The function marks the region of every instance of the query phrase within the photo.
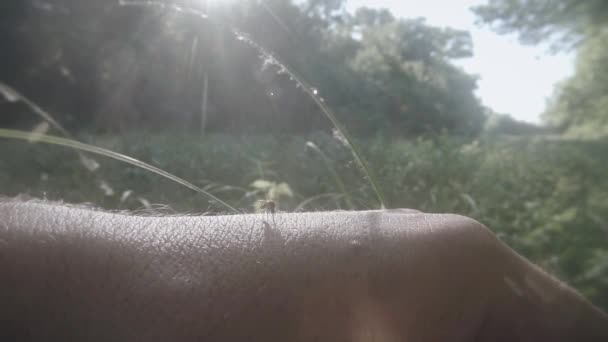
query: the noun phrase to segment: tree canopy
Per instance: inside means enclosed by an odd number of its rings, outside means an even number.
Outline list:
[[[476,79],[453,65],[451,60],[471,56],[471,37],[465,32],[429,26],[423,20],[396,19],[388,11],[365,8],[355,13],[345,12],[342,0],[287,1],[283,0],[247,0],[206,6],[202,3],[148,2],[139,6],[122,6],[116,0],[63,0],[43,5],[36,1],[6,0],[1,13],[3,62],[0,66],[0,80],[14,87],[54,113],[68,127],[83,128],[101,132],[139,128],[159,128],[200,129],[211,132],[282,132],[303,133],[330,127],[313,101],[285,71],[286,66],[300,77],[359,134],[375,134],[380,131],[400,135],[415,135],[443,131],[474,136],[483,126],[483,109],[475,96]],[[19,107],[14,105],[2,119],[4,125],[28,125]]]
[[[594,34],[601,32],[601,28],[608,24],[608,2],[601,0],[508,0],[489,0],[487,4],[474,7],[474,11],[481,21],[491,25],[500,33],[517,33],[521,41],[525,43],[534,44],[550,42],[556,44],[555,48],[567,48],[582,42]]]
[[[608,136],[608,76],[602,70],[608,63],[608,34],[604,32],[590,40],[579,49],[575,74],[557,86],[556,91],[548,106],[547,110],[544,115],[547,122],[571,136],[588,138]]]
[[[587,138],[608,136],[608,78],[603,70],[608,62],[608,2],[604,0],[523,0],[511,1],[491,0],[488,4],[476,7],[475,10],[482,22],[490,24],[500,32],[505,33],[516,32],[522,42],[531,44],[550,43],[555,51],[576,48],[577,60],[575,74],[556,87],[555,92],[544,115],[545,121],[568,135]]]

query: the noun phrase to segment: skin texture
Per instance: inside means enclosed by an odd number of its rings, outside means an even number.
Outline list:
[[[427,214],[404,210],[283,214],[220,216],[145,217],[103,212],[51,203],[6,201],[0,203],[0,341],[13,341],[389,341],[608,341],[608,318],[571,289],[541,271],[500,242],[483,225],[462,216]]]

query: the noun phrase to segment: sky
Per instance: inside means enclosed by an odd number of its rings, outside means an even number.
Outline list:
[[[514,35],[499,35],[488,28],[475,24],[475,15],[470,10],[471,6],[485,3],[485,0],[348,0],[347,9],[352,10],[364,6],[390,9],[396,17],[411,18],[424,17],[429,25],[467,30],[471,33],[474,47],[474,58],[454,61],[468,72],[479,76],[477,95],[485,105],[500,113],[508,114],[519,120],[535,123],[541,122],[540,116],[543,111],[556,83],[572,75],[574,68],[574,53],[553,55],[549,54],[547,47],[525,46],[520,44]]]

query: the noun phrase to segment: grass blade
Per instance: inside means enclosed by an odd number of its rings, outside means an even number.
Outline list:
[[[276,65],[279,69],[279,73],[286,74],[289,78],[295,82],[297,86],[302,88],[307,95],[311,98],[329,120],[335,128],[342,136],[355,161],[359,166],[368,180],[378,200],[381,209],[386,208],[386,202],[375,179],[372,175],[371,170],[363,158],[359,150],[355,145],[350,135],[331,109],[325,102],[316,89],[303,81],[303,79],[267,49],[252,39],[246,34],[233,27],[228,27],[237,40],[244,42],[253,48],[264,57],[264,65]],[[207,14],[201,12],[195,8],[168,3],[164,3],[142,0],[122,0],[118,3],[122,6],[140,6],[149,7],[154,6],[194,15],[204,20],[208,18]]]
[[[340,191],[344,196],[346,203],[351,210],[355,209],[350,193],[346,189],[345,185],[338,173],[333,166],[331,160],[317,145],[310,141],[306,142],[306,146],[314,151],[319,154],[323,162],[330,173],[334,179],[336,185]]]
[[[210,200],[219,204],[225,208],[238,214],[238,210],[212,194],[193,184],[185,180],[159,168],[139,160],[110,150],[69,139],[44,134],[36,136],[37,141],[49,144],[67,147],[111,158],[146,170],[157,174],[180,184],[206,196]],[[32,132],[0,128],[0,137],[27,141],[31,140]]]
[[[248,36],[242,32],[232,29],[234,34],[237,39],[246,43],[258,51],[265,59],[264,61],[265,65],[275,65],[279,68],[279,72],[287,75],[292,80],[312,99],[322,112],[328,119],[343,138],[345,144],[352,154],[355,161],[359,166],[367,178],[378,200],[381,209],[386,208],[386,202],[375,179],[372,175],[371,171],[344,125],[340,122],[335,114],[318,93],[317,89],[303,81],[303,79],[264,47],[254,41]]]

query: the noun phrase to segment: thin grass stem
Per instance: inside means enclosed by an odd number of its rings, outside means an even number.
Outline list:
[[[228,27],[237,40],[245,42],[256,50],[264,57],[264,65],[275,65],[279,68],[279,72],[288,75],[290,79],[294,81],[298,87],[302,88],[307,95],[311,98],[329,120],[334,127],[342,136],[353,157],[370,183],[379,203],[381,209],[386,208],[386,202],[374,177],[368,165],[365,161],[360,151],[356,146],[347,130],[321,96],[318,95],[318,91],[313,87],[306,83],[296,72],[292,70],[284,63],[280,61],[277,57],[264,47],[252,39],[245,33],[233,27]],[[207,19],[208,15],[194,8],[180,5],[155,2],[134,0],[133,1],[121,0],[120,3],[123,6],[142,6],[146,7],[155,6],[180,12],[188,13],[203,19]]]
[[[111,158],[146,170],[157,174],[178,183],[195,191],[205,196],[211,201],[217,203],[232,212],[239,213],[237,209],[210,193],[195,185],[185,180],[159,168],[134,158],[103,148],[87,144],[74,140],[44,134],[37,137],[38,141],[53,145],[68,147],[87,152]],[[29,141],[31,134],[30,132],[10,129],[4,129],[0,128],[0,137],[5,138]]]

